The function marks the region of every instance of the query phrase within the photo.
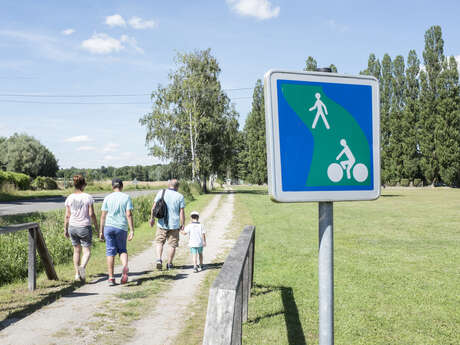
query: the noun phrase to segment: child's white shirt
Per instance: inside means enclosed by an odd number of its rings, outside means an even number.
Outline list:
[[[203,224],[202,224],[198,222],[194,222],[189,224],[185,227],[184,232],[189,235],[189,247],[202,247],[203,245],[203,237],[202,235],[206,233]]]

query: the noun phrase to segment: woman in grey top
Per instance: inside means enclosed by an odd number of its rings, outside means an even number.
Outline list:
[[[84,177],[80,175],[73,176],[75,192],[68,196],[65,202],[66,209],[65,220],[65,237],[70,238],[74,249],[73,259],[75,270],[75,280],[80,281],[84,281],[86,277],[85,269],[90,258],[92,241],[92,236],[91,219],[96,230],[98,228],[97,221],[93,207],[94,201],[91,195],[83,192],[86,185]],[[83,248],[83,257],[80,256]]]

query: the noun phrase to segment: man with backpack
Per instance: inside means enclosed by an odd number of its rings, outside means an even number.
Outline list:
[[[155,223],[155,218],[158,218],[158,224],[155,238],[157,257],[156,266],[160,271],[162,268],[162,255],[165,242],[169,244],[168,261],[166,267],[168,270],[173,268],[173,260],[176,249],[179,244],[179,231],[184,230],[185,216],[184,210],[185,206],[185,200],[183,195],[177,191],[179,187],[179,183],[176,178],[168,181],[168,188],[157,193],[151,211],[150,226],[153,227]]]

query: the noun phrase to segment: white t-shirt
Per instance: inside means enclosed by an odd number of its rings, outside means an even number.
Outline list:
[[[185,233],[190,235],[189,240],[189,247],[202,247],[203,245],[203,237],[202,235],[206,233],[203,224],[196,222],[197,223],[194,222],[187,225],[184,230]]]
[[[70,207],[71,214],[69,222],[69,226],[79,227],[83,227],[91,225],[91,221],[89,213],[89,208],[94,202],[92,196],[86,193],[73,193],[66,198],[65,205]]]

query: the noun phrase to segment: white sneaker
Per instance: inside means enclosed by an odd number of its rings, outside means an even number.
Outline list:
[[[82,281],[85,281],[86,277],[86,275],[85,268],[81,266],[79,266],[78,269],[79,275]]]
[[[75,279],[74,280],[79,282],[80,281],[81,281],[80,275],[78,274],[79,273],[75,274]]]

